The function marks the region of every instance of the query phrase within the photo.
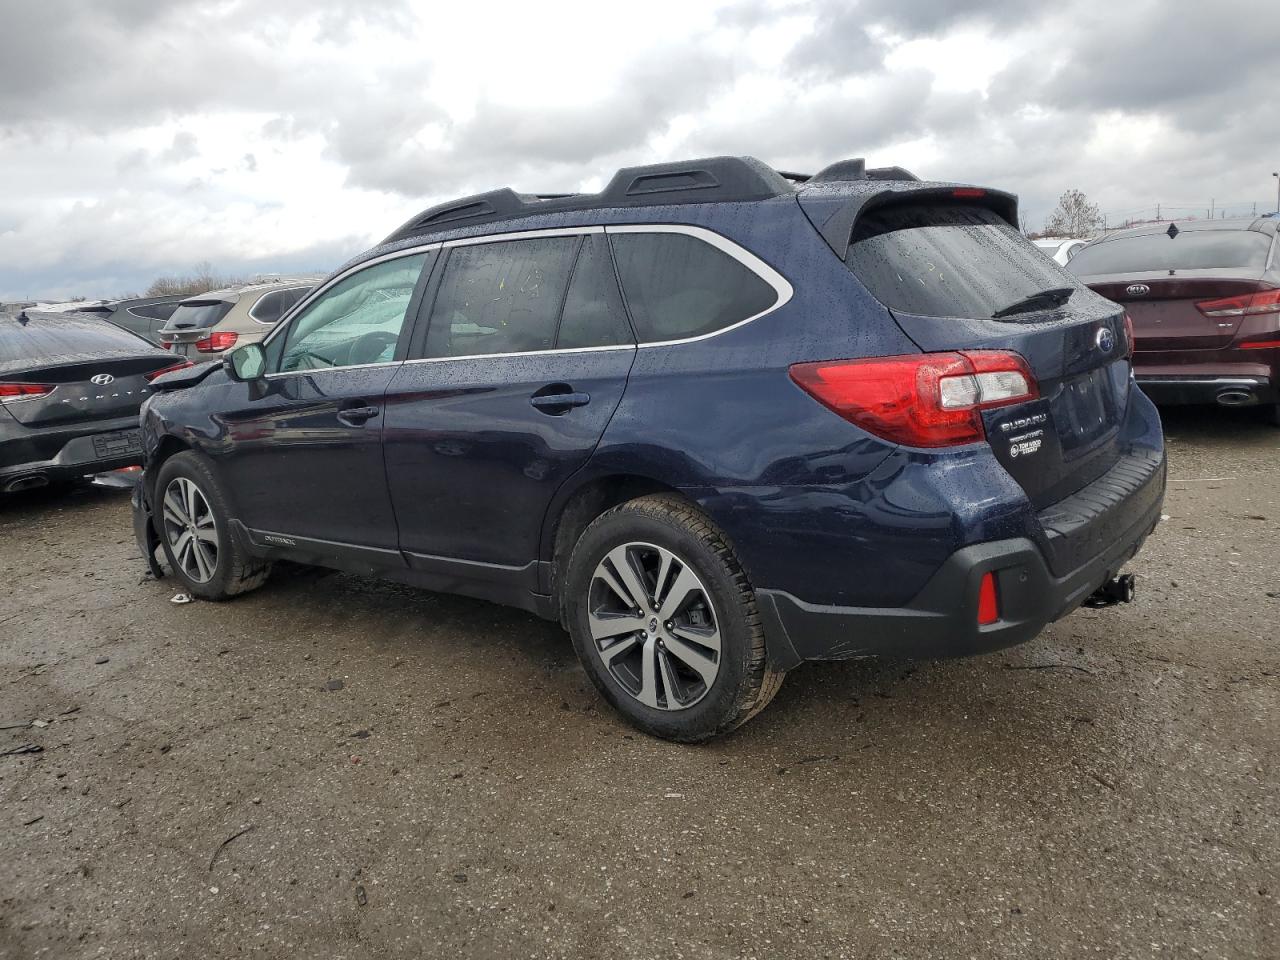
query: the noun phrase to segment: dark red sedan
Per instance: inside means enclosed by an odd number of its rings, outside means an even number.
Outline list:
[[[1080,249],[1067,268],[1098,293],[1127,307],[1135,335],[1134,373],[1140,386],[1156,403],[1201,403],[1228,406],[1265,406],[1274,422],[1280,425],[1280,240],[1276,240],[1280,218],[1243,218],[1150,224],[1111,233]]]

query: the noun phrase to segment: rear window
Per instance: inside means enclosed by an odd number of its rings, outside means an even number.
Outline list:
[[[1078,284],[1072,277],[993,211],[978,207],[939,203],[896,205],[871,210],[857,219],[845,262],[879,301],[894,310],[918,315],[987,318],[1008,305],[1038,292]]]
[[[1081,249],[1070,263],[1070,271],[1079,276],[1090,276],[1151,271],[1207,269],[1246,269],[1260,272],[1264,269],[1271,241],[1267,235],[1247,230],[1183,230],[1171,238],[1165,233],[1112,239]]]
[[[682,233],[616,233],[611,237],[618,272],[636,330],[642,342],[658,342],[682,339],[711,333],[763,313],[779,300],[775,288],[738,260],[706,242]]]
[[[38,363],[62,363],[83,361],[86,355],[104,359],[126,356],[149,356],[159,353],[154,345],[132,332],[96,317],[72,314],[55,316],[34,316],[24,322],[8,316],[0,315],[0,378],[13,379],[10,375]]]
[[[166,324],[166,329],[191,328],[205,328],[213,326],[230,312],[235,304],[225,301],[207,301],[209,302],[183,303],[175,310]]]

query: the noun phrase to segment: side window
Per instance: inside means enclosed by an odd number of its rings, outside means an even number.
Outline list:
[[[311,292],[312,287],[302,287],[294,289],[288,290],[281,292],[282,299],[281,304],[280,315],[283,316],[307,295]]]
[[[272,291],[261,296],[251,310],[251,315],[256,321],[266,324],[275,324],[283,313],[286,291]]]
[[[130,307],[127,312],[137,317],[148,320],[158,320],[163,321],[168,319],[178,306],[175,302],[165,304],[147,304]]]
[[[634,338],[626,317],[606,243],[602,234],[586,237],[573,273],[566,298],[556,341],[557,348],[580,348],[608,346],[634,343]]]
[[[268,348],[268,368],[283,371],[322,369],[360,364],[387,362],[392,359],[405,326],[406,312],[420,274],[433,251],[379,263],[361,270],[330,288],[291,321],[284,335],[275,337]],[[276,349],[281,351],[277,367],[273,354]]]
[[[519,240],[461,246],[451,249],[431,314],[426,344],[426,357],[452,357],[522,352],[549,349],[554,345],[558,318],[580,236]]]
[[[743,321],[767,310],[779,299],[775,289],[753,271],[734,258],[699,238],[679,233],[611,233],[612,246],[628,307],[641,342],[659,342],[703,335]]]

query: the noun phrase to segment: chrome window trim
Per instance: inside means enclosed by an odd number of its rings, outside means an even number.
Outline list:
[[[289,321],[332,287],[361,270],[388,261],[429,252],[457,247],[548,237],[564,237],[618,233],[673,233],[687,235],[703,241],[727,254],[769,284],[777,295],[777,300],[766,309],[728,326],[697,336],[670,340],[594,347],[565,348],[443,357],[430,357],[299,371],[286,371],[264,374],[264,378],[269,379],[396,365],[438,363],[470,360],[601,352],[673,346],[705,340],[739,328],[779,309],[794,297],[794,289],[787,279],[759,257],[718,233],[700,226],[664,223],[641,224],[580,226],[533,229],[432,242],[398,250],[358,263],[315,289],[276,322],[261,342],[265,348],[275,336],[282,335]]]
[[[443,242],[441,246],[448,248],[526,239],[577,236],[605,233],[605,226],[591,226],[547,228],[463,238]]]
[[[736,260],[771,286],[777,295],[776,302],[764,310],[727,326],[697,336],[661,341],[642,342],[637,345],[642,349],[686,344],[709,339],[739,328],[779,309],[791,300],[794,295],[794,289],[787,279],[759,257],[720,234],[706,228],[690,225],[668,224],[630,224],[626,225],[608,225],[605,229],[606,234],[623,233],[671,233],[682,234],[696,238],[705,242]]]

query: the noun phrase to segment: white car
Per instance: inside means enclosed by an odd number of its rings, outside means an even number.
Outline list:
[[[1067,238],[1045,238],[1033,240],[1033,243],[1059,264],[1065,266],[1079,248],[1088,243],[1089,239]]]

